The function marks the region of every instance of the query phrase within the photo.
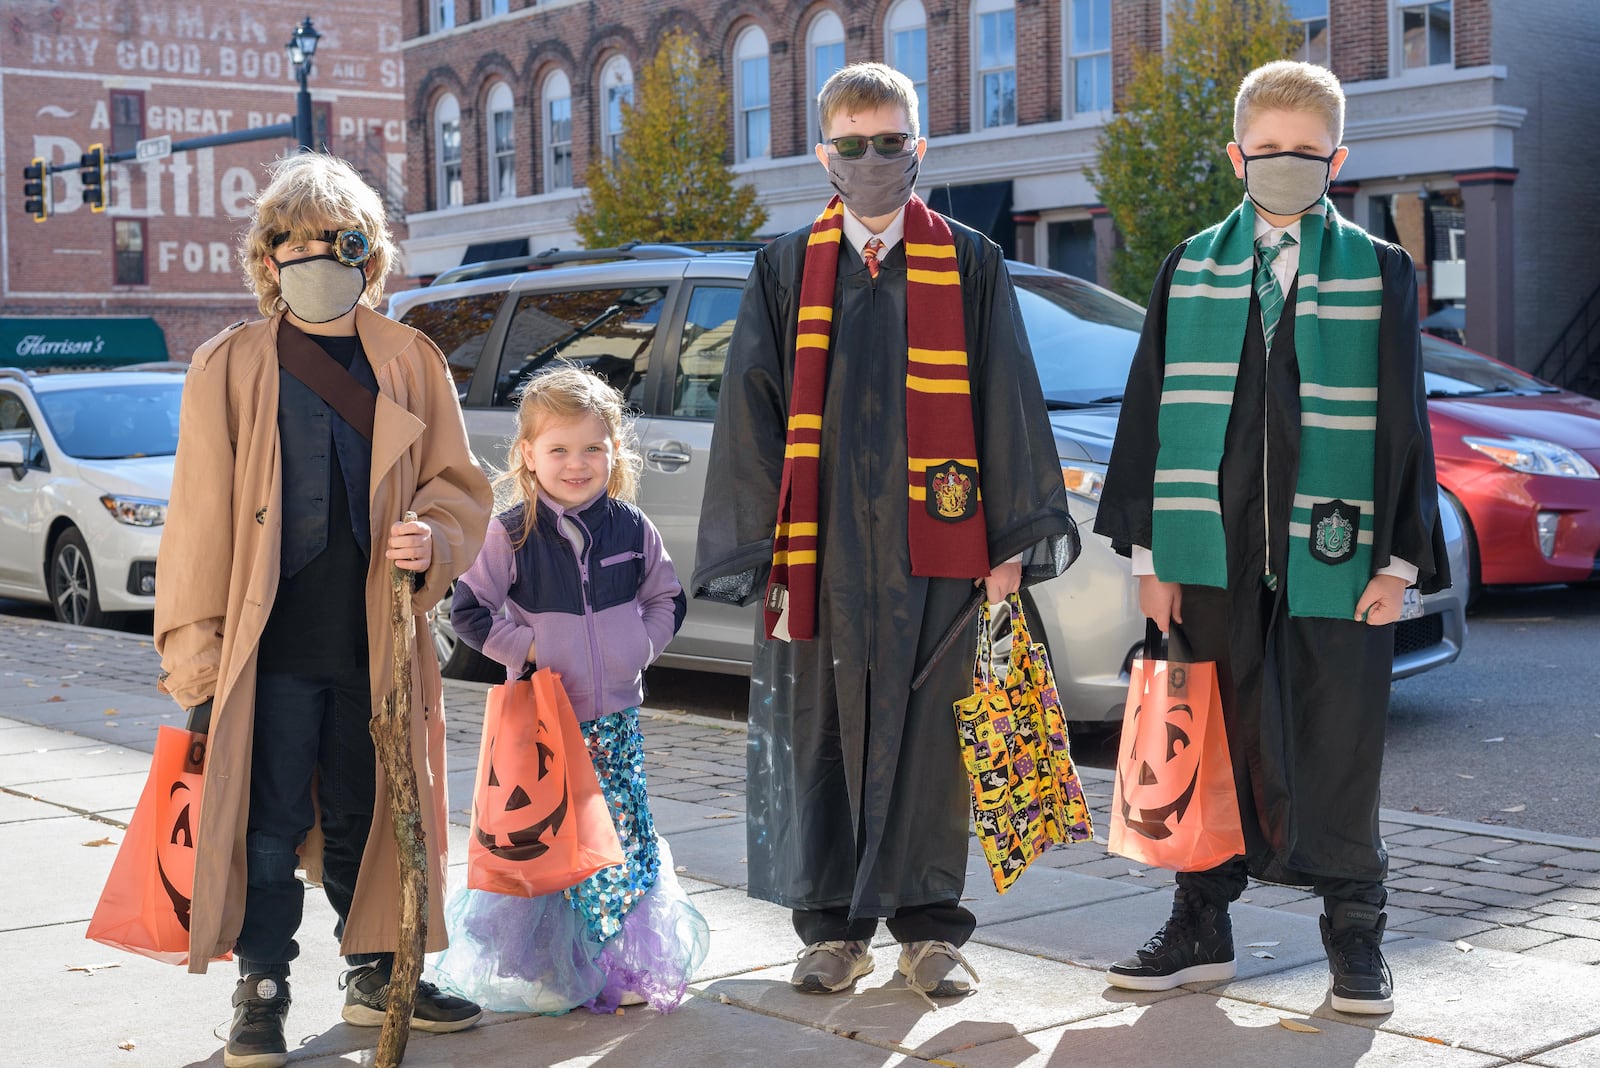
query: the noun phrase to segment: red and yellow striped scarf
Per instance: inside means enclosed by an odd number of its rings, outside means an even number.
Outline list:
[[[914,576],[980,579],[990,571],[972,412],[961,283],[951,231],[946,222],[914,195],[905,207],[905,246],[907,265],[907,334],[906,411],[908,471],[908,538]],[[793,382],[766,615],[766,631],[770,637],[786,603],[788,636],[801,640],[814,638],[816,625],[819,476],[822,423],[844,207],[836,195],[812,227],[803,268]]]

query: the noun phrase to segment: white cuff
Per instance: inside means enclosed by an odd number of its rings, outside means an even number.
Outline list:
[[[1134,544],[1131,555],[1132,565],[1132,575],[1136,577],[1155,574],[1152,549]]]
[[[1408,587],[1416,584],[1418,573],[1418,569],[1416,565],[1397,557],[1391,556],[1390,563],[1385,567],[1376,572],[1376,574],[1402,578]]]

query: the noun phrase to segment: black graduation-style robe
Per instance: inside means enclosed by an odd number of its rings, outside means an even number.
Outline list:
[[[1257,299],[1253,295],[1218,482],[1227,550],[1228,589],[1186,585],[1174,633],[1195,661],[1216,660],[1251,874],[1269,881],[1306,885],[1333,880],[1379,881],[1388,865],[1378,828],[1379,789],[1393,655],[1393,625],[1376,627],[1351,620],[1290,617],[1288,607],[1287,544],[1300,450],[1299,372],[1293,347],[1298,277],[1288,294],[1270,354],[1265,344]],[[1427,593],[1449,586],[1448,559],[1437,517],[1437,490],[1422,371],[1415,271],[1404,249],[1373,239],[1383,283],[1379,343],[1373,572],[1397,557],[1418,566],[1418,588]],[[1157,424],[1166,354],[1166,302],[1174,270],[1185,249],[1182,245],[1169,256],[1156,282],[1128,384],[1095,527],[1120,552],[1151,544],[1154,477],[1159,446]],[[1279,581],[1273,591],[1262,580],[1268,562]]]
[[[958,899],[965,883],[970,789],[960,759],[952,704],[971,692],[976,630],[957,641],[915,693],[910,684],[976,591],[972,580],[913,577],[907,536],[906,265],[903,242],[885,256],[876,282],[848,241],[841,241],[820,455],[817,629],[813,641],[767,640],[758,616],[752,672],[747,783],[749,893],[797,910],[848,908],[853,916],[890,916],[899,908]],[[730,344],[711,451],[692,588],[697,596],[744,604],[763,597],[771,560],[808,227],[776,240],[756,256]],[[951,221],[962,287],[981,490],[991,564],[1022,555],[1025,584],[1059,575],[1077,554],[1078,542],[1033,360],[1001,252],[987,238]]]

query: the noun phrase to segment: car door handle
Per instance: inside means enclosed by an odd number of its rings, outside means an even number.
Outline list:
[[[691,463],[692,457],[687,451],[682,451],[683,447],[674,442],[662,447],[646,449],[645,458],[649,463],[657,465],[666,470],[673,470]]]

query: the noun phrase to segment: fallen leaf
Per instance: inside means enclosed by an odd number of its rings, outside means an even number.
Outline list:
[[[1321,1029],[1301,1021],[1287,1018],[1280,1018],[1280,1026],[1288,1030],[1301,1033],[1320,1033]]]
[[[1495,743],[1502,742],[1505,740],[1504,736],[1490,737],[1482,740],[1486,743]]]
[[[118,1044],[118,1048],[124,1050],[131,1051],[136,1048],[135,1042],[131,1040],[127,1040]]]
[[[57,695],[53,695],[48,698],[45,703],[55,703],[64,701],[63,697],[58,694]]]
[[[1275,955],[1269,952],[1259,950],[1252,953],[1252,956],[1264,959],[1275,959]]]
[[[1511,806],[1500,809],[1499,811],[1505,813],[1519,813],[1526,810],[1526,803],[1519,803]]]
[[[723,813],[711,814],[703,816],[704,819],[713,819],[717,820],[735,818],[741,815],[740,813],[727,812]]]
[[[1269,941],[1259,941],[1248,943],[1246,948],[1266,948],[1275,947],[1281,944],[1279,940],[1273,940]]]
[[[677,865],[674,870],[678,873],[684,873],[688,870],[686,865]]]
[[[1455,948],[1464,953],[1471,953],[1476,947],[1464,940],[1456,940],[1453,944]]]
[[[1130,876],[1143,878],[1145,874],[1142,870],[1130,868],[1126,870]]]
[[[1456,775],[1461,778],[1468,780],[1475,779],[1475,776],[1471,774],[1458,772]]]
[[[1431,1036],[1419,1036],[1423,1041],[1443,1046],[1444,1045],[1448,1045],[1442,1039]]]
[[[121,967],[120,962],[108,962],[108,963],[81,965],[67,965],[66,968],[69,972],[82,972],[87,974],[91,974],[97,971]]]
[[[100,839],[80,843],[84,846],[93,847],[112,845],[116,844],[108,836]]]
[[[119,711],[113,708],[108,708],[104,710],[104,715],[109,716],[114,716],[119,715]]]

